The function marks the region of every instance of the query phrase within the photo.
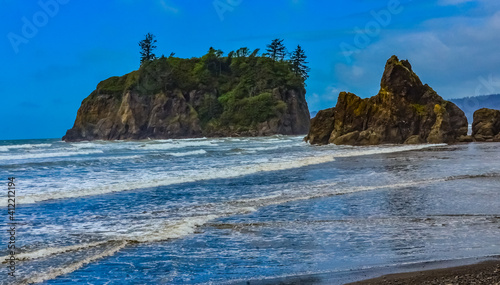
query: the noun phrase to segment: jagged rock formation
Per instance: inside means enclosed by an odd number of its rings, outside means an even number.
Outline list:
[[[304,80],[291,71],[288,63],[274,61],[265,57],[250,56],[246,57],[219,57],[211,49],[208,54],[201,58],[184,59],[172,57],[159,59],[146,63],[138,70],[121,77],[113,77],[99,83],[96,90],[82,102],[72,129],[68,130],[63,140],[68,141],[97,140],[157,139],[223,136],[261,136],[277,134],[304,134],[308,133],[310,117],[305,97]]]
[[[493,141],[500,142],[500,111],[486,108],[476,110],[473,115],[472,135],[476,141],[484,142],[483,141],[491,142]]]
[[[465,115],[455,104],[444,100],[430,87],[426,84],[424,85],[413,71],[410,63],[406,60],[399,60],[395,55],[387,61],[382,78],[380,91],[377,95],[366,99],[362,99],[354,94],[345,92],[340,93],[335,107],[318,112],[317,116],[311,120],[311,127],[308,136],[304,139],[312,144],[326,144],[331,143],[353,145],[399,144],[434,143],[452,143],[458,141],[460,137],[467,135],[468,124]]]

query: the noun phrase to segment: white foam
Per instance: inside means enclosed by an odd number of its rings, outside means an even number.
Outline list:
[[[49,147],[52,145],[50,144],[22,144],[20,145],[10,145],[0,146],[0,151],[3,152],[10,151],[8,150],[15,149],[23,149],[40,148]]]
[[[84,188],[77,188],[69,190],[51,190],[53,191],[37,194],[29,194],[25,196],[18,196],[17,203],[22,204],[35,203],[48,200],[71,198],[105,194],[130,190],[150,188],[192,182],[216,179],[220,179],[233,178],[262,172],[277,171],[298,168],[310,165],[320,164],[334,161],[334,157],[348,157],[373,154],[399,152],[404,151],[421,149],[436,146],[442,146],[442,144],[437,145],[417,145],[405,146],[383,147],[372,148],[364,150],[355,150],[344,152],[337,152],[333,155],[302,157],[288,157],[283,159],[260,163],[252,163],[244,165],[224,167],[208,167],[201,170],[185,171],[175,174],[167,172],[163,174],[156,173],[151,179],[145,179],[141,175],[141,179],[117,182],[98,186],[92,186]],[[6,201],[0,199],[0,206],[7,206]]]
[[[91,150],[87,151],[70,151],[60,152],[38,153],[30,153],[14,155],[6,155],[0,156],[0,160],[15,160],[32,159],[45,158],[60,157],[64,157],[82,155],[95,154],[99,153],[103,153],[103,151],[99,150]]]
[[[143,243],[164,241],[181,238],[194,233],[198,227],[218,218],[238,214],[243,214],[256,211],[262,207],[290,202],[364,191],[369,191],[379,189],[394,189],[414,186],[441,181],[445,179],[432,179],[423,181],[414,181],[403,183],[385,185],[353,187],[349,188],[338,188],[336,183],[314,185],[306,190],[302,189],[294,193],[276,192],[266,196],[253,198],[243,199],[215,204],[211,204],[212,213],[207,215],[186,217],[176,220],[168,220],[164,222],[156,223],[148,223],[147,229],[139,228],[132,232],[128,232],[121,235],[116,230],[111,241],[107,241],[62,247],[60,248],[51,248],[43,249],[32,252],[19,254],[18,257],[21,260],[30,260],[47,257],[53,255],[99,246],[115,241],[120,243],[119,244],[98,254],[85,258],[81,260],[26,279],[22,284],[28,284],[46,281],[61,275],[70,273],[88,264],[107,256],[110,256],[127,246],[128,243],[135,242]]]
[[[143,157],[140,155],[132,155],[130,156],[121,156],[107,157],[97,158],[100,160],[128,160],[137,159]],[[95,158],[93,159],[98,159],[96,158]]]
[[[141,146],[143,149],[150,150],[165,150],[183,148],[187,147],[208,146],[217,146],[217,144],[209,141],[171,141],[173,142],[165,143],[151,143],[145,144]]]
[[[208,168],[205,170],[189,171],[184,171],[185,175],[168,176],[158,175],[154,175],[159,178],[147,180],[143,179],[118,183],[79,189],[47,192],[42,194],[35,194],[23,196],[18,196],[16,202],[19,204],[24,204],[35,203],[47,200],[70,198],[105,194],[110,193],[137,189],[163,186],[176,184],[214,179],[232,178],[267,171],[274,171],[297,168],[304,166],[329,162],[335,159],[331,156],[322,156],[318,157],[307,157],[298,159],[294,161],[286,161],[263,163],[229,167],[225,168]],[[6,206],[7,202],[0,199],[0,206]]]
[[[258,147],[244,148],[242,149],[253,153],[256,151],[262,151],[275,150],[280,149],[293,147],[302,145],[302,143],[299,143],[295,144],[290,144],[282,145],[267,147]]]
[[[79,149],[96,148],[100,148],[106,145],[107,144],[102,143],[88,142],[82,142],[78,143],[72,143],[70,144],[71,146],[76,148]],[[111,144],[113,143],[108,143]]]
[[[274,193],[270,195],[254,198],[244,199],[240,199],[233,201],[225,202],[229,205],[237,205],[241,207],[262,207],[281,204],[290,202],[313,199],[338,195],[342,195],[360,192],[370,191],[382,189],[395,189],[416,186],[445,181],[445,179],[428,179],[430,180],[418,181],[414,181],[403,183],[398,183],[387,185],[365,186],[342,188],[335,187],[337,183],[324,184],[318,185],[311,185],[304,194],[304,190],[293,193]]]
[[[158,225],[157,226],[153,225],[149,225],[150,232],[145,232],[141,229],[136,233],[128,233],[121,238],[137,242],[154,242],[163,241],[180,238],[191,234],[195,232],[196,228],[212,220],[216,219],[220,217],[219,215],[206,215],[204,216],[197,216],[184,218],[180,220],[172,221],[168,221],[167,223]]]
[[[194,155],[206,154],[207,152],[205,150],[201,149],[202,150],[198,150],[185,152],[168,153],[168,155],[170,155],[178,157]]]
[[[415,150],[419,150],[432,147],[445,146],[447,144],[422,144],[418,145],[400,145],[388,146],[372,147],[368,147],[368,149],[358,148],[348,149],[341,152],[335,153],[335,157],[339,158],[344,157],[360,156],[377,154],[381,154],[394,153]]]
[[[22,261],[35,259],[47,257],[53,255],[59,254],[72,251],[75,251],[87,248],[95,247],[107,243],[107,240],[102,242],[91,243],[85,244],[68,246],[64,247],[54,248],[46,248],[38,250],[31,252],[20,253],[16,255],[16,259],[17,258]],[[0,257],[0,260],[6,263],[5,259],[9,256]]]
[[[118,245],[113,247],[98,254],[85,258],[81,260],[65,266],[53,269],[47,272],[36,275],[37,276],[30,277],[22,281],[21,280],[21,284],[27,284],[40,283],[45,281],[50,280],[62,275],[70,273],[77,270],[85,265],[96,261],[105,257],[110,256],[122,249],[128,244],[124,241]]]
[[[141,242],[139,243],[164,241],[172,239],[182,238],[195,232],[196,228],[222,216],[211,214],[209,215],[188,217],[177,220],[172,220],[156,224],[148,224],[147,230],[140,228],[135,232],[128,233],[120,235],[116,232],[112,235],[113,239],[106,241],[80,244],[62,247],[45,248],[31,252],[25,252],[15,255],[21,261],[32,260],[41,258],[45,258],[50,256],[104,245],[111,242],[121,242],[118,247],[113,248],[113,253],[124,247],[129,242]],[[244,208],[238,212],[243,213],[250,211],[252,209]],[[0,258],[5,263],[6,256]]]

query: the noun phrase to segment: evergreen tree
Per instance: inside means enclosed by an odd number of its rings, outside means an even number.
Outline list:
[[[300,45],[298,45],[295,51],[292,53],[290,61],[293,70],[295,74],[300,76],[305,80],[309,77],[308,73],[311,69],[307,66],[308,62],[305,61],[307,57],[305,54],[304,50],[302,49]]]
[[[154,35],[150,33],[146,34],[145,39],[139,42],[139,45],[141,49],[140,53],[141,55],[141,65],[145,62],[150,61],[155,59],[156,57],[153,51],[156,47],[154,44],[157,42]]]
[[[221,58],[223,55],[223,51],[221,50],[217,50],[216,49],[215,54],[217,58]]]
[[[219,76],[222,72],[222,61],[223,51],[221,50],[217,50],[212,47],[210,47],[208,53],[204,56],[202,58],[205,62],[207,66],[208,70],[214,74],[219,74]]]
[[[250,52],[248,48],[247,47],[243,47],[239,49],[236,52],[236,57],[246,57],[248,56]]]
[[[259,48],[255,49],[250,55],[250,57],[256,57],[258,54],[260,50]]]
[[[285,47],[283,44],[284,39],[274,39],[271,44],[267,45],[267,51],[270,58],[274,60],[284,60],[285,57],[287,52]]]

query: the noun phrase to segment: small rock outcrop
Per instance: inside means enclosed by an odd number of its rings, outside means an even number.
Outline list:
[[[288,135],[307,134],[309,129],[310,117],[305,97],[304,79],[293,71],[288,63],[275,61],[267,57],[259,56],[234,57],[232,53],[226,57],[221,57],[212,48],[209,53],[203,57],[186,59],[171,57],[167,58],[163,57],[146,63],[138,70],[120,77],[113,77],[99,83],[96,89],[82,103],[78,111],[74,125],[62,139],[66,141],[99,140],[127,140],[235,136],[262,136],[278,134]]]
[[[336,107],[320,111],[311,121],[310,133],[304,139],[312,144],[326,144],[331,143],[349,145],[405,144],[432,143],[453,143],[459,141],[459,138],[467,135],[468,126],[467,119],[462,111],[453,103],[445,100],[426,84],[422,84],[418,76],[413,72],[412,67],[407,60],[399,60],[396,56],[392,56],[386,63],[385,70],[382,77],[380,90],[378,94],[370,98],[363,99],[351,93],[345,92],[340,92]]]
[[[482,108],[474,112],[473,116],[472,135],[476,141],[482,142],[486,141],[487,142],[500,142],[500,111],[486,108]]]

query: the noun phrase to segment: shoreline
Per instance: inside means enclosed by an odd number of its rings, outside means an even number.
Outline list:
[[[425,284],[500,284],[500,258],[496,257],[495,259],[492,259],[473,264],[435,269],[426,269],[419,271],[413,271],[401,273],[388,274],[379,277],[345,284],[346,285],[357,285],[406,284],[410,285]]]
[[[500,284],[500,255],[491,256],[428,262],[382,267],[346,271],[318,273],[289,276],[273,277],[234,282],[228,282],[227,284],[265,285],[276,284],[288,285],[303,284],[314,285],[323,284],[334,285],[332,284],[345,285],[380,285],[384,284],[401,285],[442,284],[489,284]]]

